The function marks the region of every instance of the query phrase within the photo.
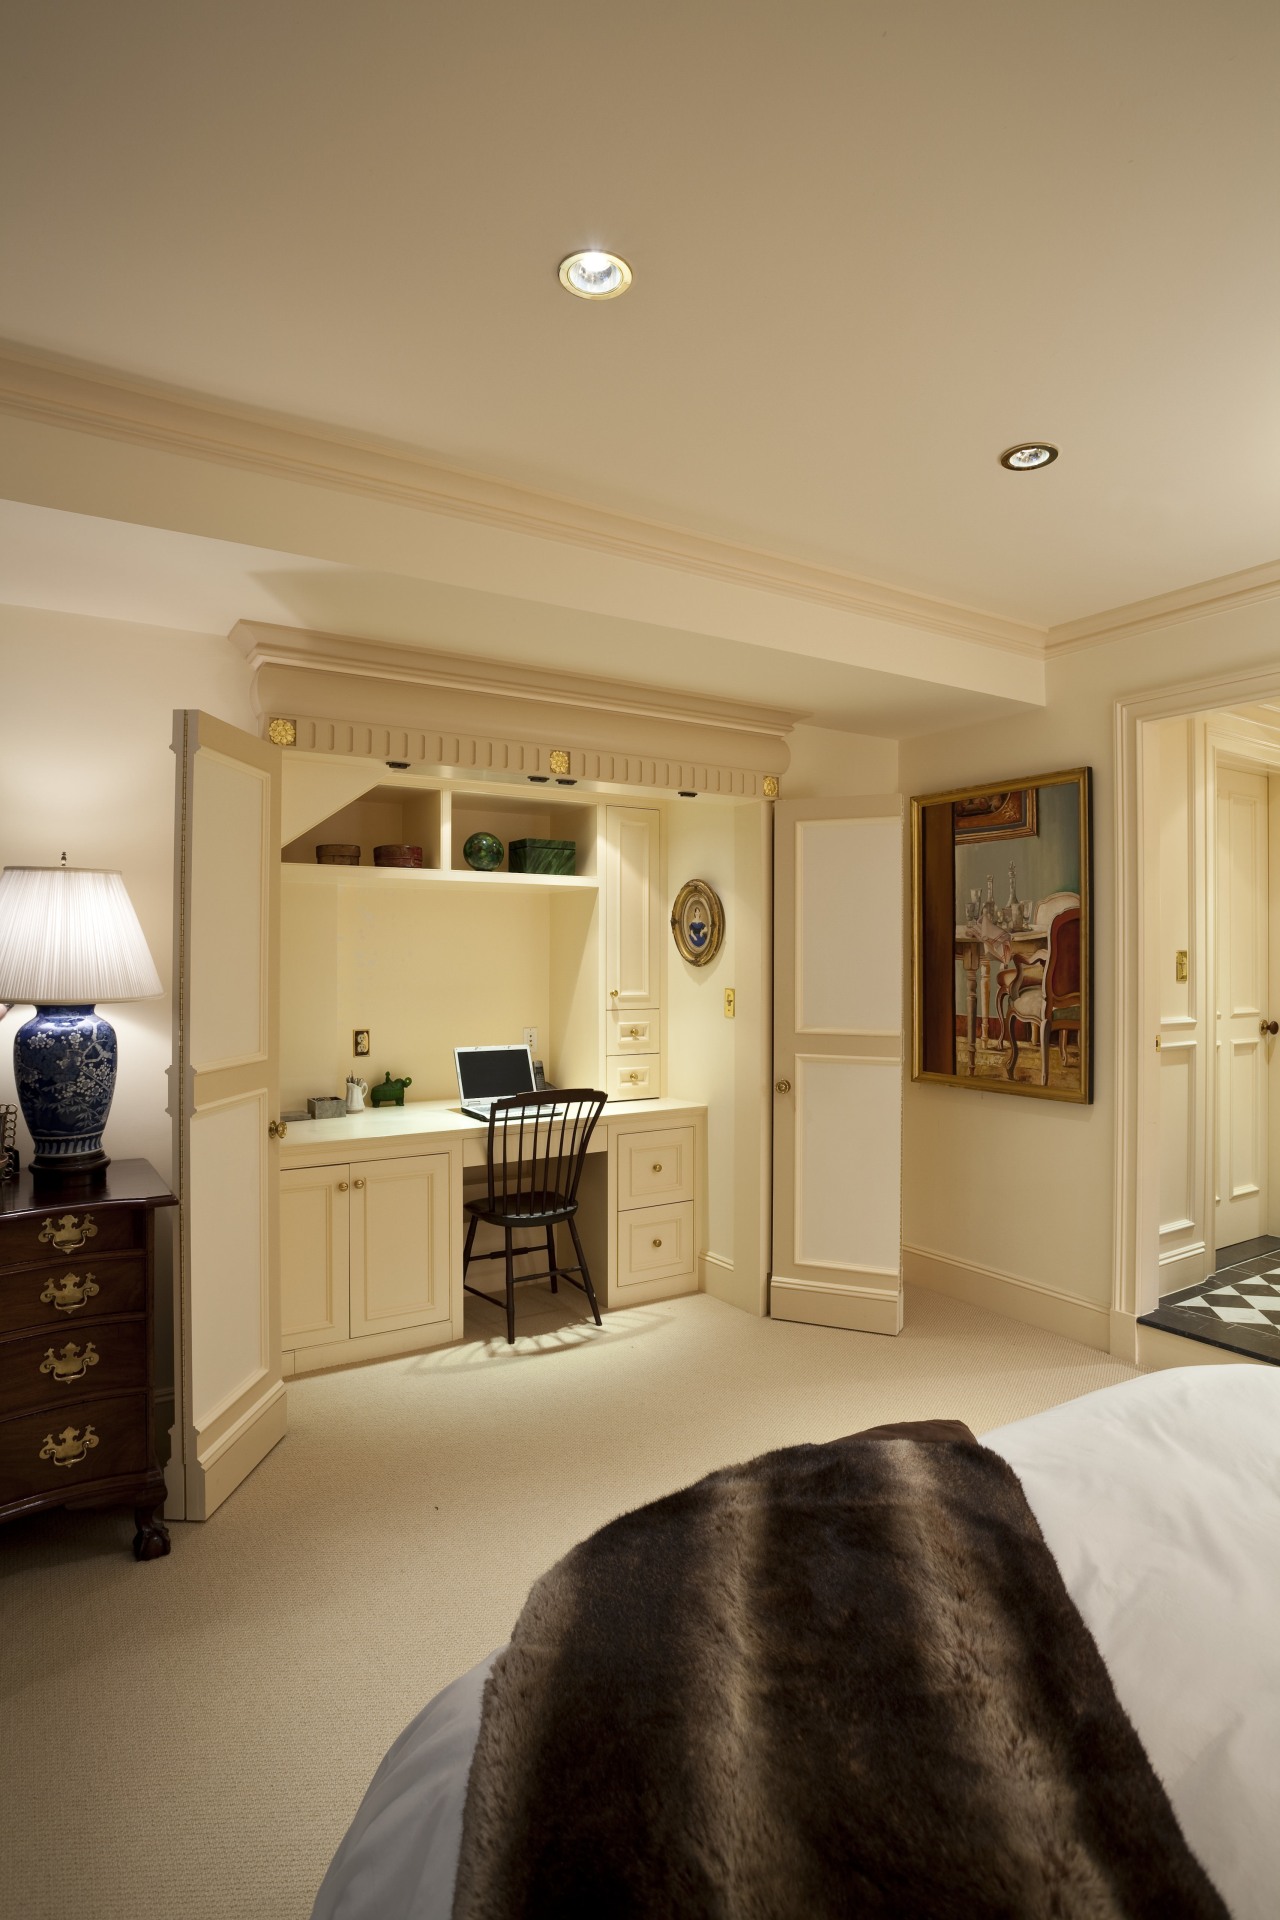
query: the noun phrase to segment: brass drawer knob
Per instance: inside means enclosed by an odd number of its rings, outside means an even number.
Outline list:
[[[663,1245],[661,1238],[655,1237],[652,1241],[652,1245],[655,1249],[659,1248]]]
[[[663,1172],[662,1163],[652,1163],[651,1171],[656,1174]]]
[[[287,1134],[287,1123],[281,1120],[271,1120],[268,1127],[268,1136],[272,1139],[284,1139]]]
[[[78,1250],[91,1238],[97,1235],[98,1229],[89,1213],[80,1218],[69,1213],[60,1217],[56,1222],[50,1217],[46,1218],[38,1239],[42,1243],[51,1244],[60,1251],[67,1252]]]
[[[631,1026],[628,1030],[628,1037],[637,1038],[643,1037],[643,1030],[637,1026]]]
[[[55,1381],[66,1384],[83,1378],[90,1367],[97,1364],[100,1357],[92,1340],[89,1340],[82,1353],[74,1341],[66,1344],[58,1356],[50,1346],[38,1369],[41,1374],[52,1374]]]
[[[75,1274],[68,1274],[57,1280],[50,1279],[39,1296],[41,1304],[52,1304],[58,1312],[70,1313],[82,1309],[90,1299],[98,1294],[99,1288],[92,1273],[87,1273],[82,1277]]]
[[[52,1433],[46,1435],[38,1457],[43,1460],[51,1460],[55,1466],[71,1467],[83,1461],[90,1450],[97,1447],[100,1441],[91,1422],[83,1431],[69,1426],[63,1430],[55,1442]]]
[[[348,1191],[349,1183],[344,1180],[337,1183],[337,1192],[344,1192]]]
[[[352,1183],[355,1189],[363,1189],[366,1184],[365,1178],[357,1178]]]

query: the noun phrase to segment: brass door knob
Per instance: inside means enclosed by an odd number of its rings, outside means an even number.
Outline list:
[[[364,1188],[366,1184],[365,1178],[358,1178],[353,1181],[354,1188],[358,1190]]]
[[[1261,1034],[1275,1036],[1280,1030],[1280,1022],[1273,1020],[1268,1021],[1264,1019],[1260,1024]]]
[[[348,1189],[348,1182],[344,1180],[337,1183],[337,1192],[346,1192]]]
[[[616,999],[619,995],[620,990],[616,988],[610,990],[610,997]]]
[[[276,1139],[284,1139],[287,1134],[287,1123],[279,1120],[272,1120],[269,1124],[268,1130],[269,1138]]]
[[[776,1082],[776,1091],[781,1094],[785,1094],[791,1092],[791,1080],[783,1078]]]

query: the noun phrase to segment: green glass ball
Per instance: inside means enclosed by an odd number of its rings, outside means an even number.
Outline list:
[[[468,865],[475,870],[490,871],[500,866],[504,856],[504,845],[498,837],[486,831],[472,833],[464,842],[463,855]]]

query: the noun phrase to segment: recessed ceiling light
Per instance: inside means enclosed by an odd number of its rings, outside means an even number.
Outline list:
[[[1031,470],[1046,466],[1058,458],[1058,448],[1046,443],[1023,443],[1006,449],[1000,456],[1000,464],[1007,469],[1015,471]]]
[[[599,250],[587,250],[572,253],[561,262],[558,271],[561,284],[570,292],[585,299],[609,299],[624,293],[632,283],[631,267],[621,257]]]

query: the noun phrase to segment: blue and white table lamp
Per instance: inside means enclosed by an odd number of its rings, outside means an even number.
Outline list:
[[[6,867],[0,875],[0,1002],[35,1004],[35,1014],[14,1035],[14,1062],[18,1099],[35,1147],[31,1170],[43,1174],[82,1175],[107,1166],[102,1137],[113,1095],[117,1068],[117,1034],[94,1004],[154,997],[164,992],[120,872],[69,868],[64,864],[54,868]]]

